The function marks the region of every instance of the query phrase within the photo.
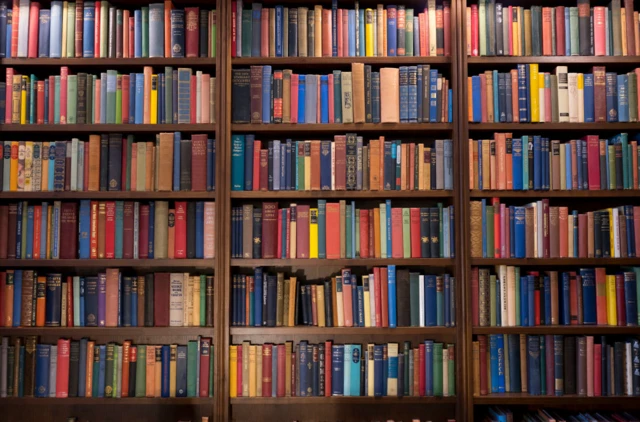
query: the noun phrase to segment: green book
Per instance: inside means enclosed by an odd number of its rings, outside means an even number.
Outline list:
[[[60,124],[60,75],[56,75],[54,78],[54,124]]]
[[[210,359],[209,372],[209,397],[213,397],[214,385],[213,381],[214,367],[214,345],[210,343],[209,349],[210,347],[209,354]]]
[[[455,361],[456,363],[455,354],[455,348],[454,344],[447,344],[447,348],[450,352],[448,363],[448,378],[449,392],[449,396],[455,396],[456,394]],[[404,390],[407,391],[409,390]]]
[[[200,326],[204,327],[206,318],[206,275],[200,275]]]
[[[167,124],[178,123],[173,121],[173,112],[172,108],[173,102],[173,88],[173,71],[172,67],[168,66],[165,69],[165,89],[164,93],[165,103],[165,123]]]
[[[496,283],[497,279],[495,275],[490,275],[489,284],[490,296],[489,300],[490,308],[490,326],[494,327],[497,326],[497,321],[496,306],[497,308],[496,291],[497,285]]]
[[[142,7],[142,57],[145,58],[149,57],[149,7]]]
[[[105,387],[104,391],[105,397],[112,397],[114,390],[114,379],[113,375],[114,371],[115,346],[112,342],[107,345],[106,351],[105,374]]]
[[[487,257],[492,259],[495,255],[494,238],[494,209],[492,205],[487,205],[486,210],[486,225],[487,247]]]
[[[352,205],[346,205],[346,214],[345,218],[346,224],[346,253],[345,258],[353,258],[352,253],[353,236],[351,228],[352,226],[352,215],[351,211]]]
[[[406,18],[405,19],[405,56],[414,56],[413,44],[414,30],[413,13],[414,13],[413,9],[407,9],[405,13]]]
[[[112,124],[116,123],[116,102],[117,70],[107,70],[107,74],[106,101],[106,124]]]
[[[305,190],[305,169],[304,156],[305,142],[299,142],[296,149],[297,153],[297,190]]]
[[[380,206],[380,242],[381,258],[387,258],[388,253],[387,248],[387,241],[386,218],[386,204],[382,203]]]
[[[217,13],[214,9],[211,13],[212,13],[211,26],[211,46],[210,57],[215,58],[216,56],[216,46],[217,18]]]
[[[242,20],[241,24],[242,36],[242,48],[241,52],[243,57],[251,57],[252,28],[252,10],[251,9],[247,10],[242,10]]]
[[[609,186],[609,190],[616,190],[616,184],[617,182],[616,177],[616,173],[615,168],[616,170],[615,157],[615,146],[611,144],[607,146],[608,150],[608,164],[610,169]]]
[[[37,90],[37,85],[38,79],[33,73],[30,76],[29,92],[29,96],[30,100],[28,104],[29,106],[29,124],[36,124],[36,112]]]
[[[77,75],[68,75],[67,84],[67,124],[76,124],[77,120],[77,93],[78,89],[77,84]]]
[[[199,358],[198,353],[198,344],[197,340],[189,340],[187,347],[187,397],[197,397],[197,363]]]
[[[515,288],[515,298],[521,298],[520,293],[521,295],[520,288],[520,267],[516,266],[514,270]],[[516,326],[521,326],[520,302],[520,300],[516,299],[515,303],[516,321]]]
[[[116,82],[115,105],[115,124],[122,124],[122,75],[116,75]]]
[[[76,19],[75,12],[76,8],[75,6],[75,2],[69,2],[67,12],[67,22],[66,35],[67,33],[66,42],[66,58],[75,58],[75,36],[74,38],[75,31],[75,27]]]
[[[579,26],[578,7],[569,7],[570,27],[570,41],[571,55],[575,56],[579,55]]]
[[[147,345],[140,345],[136,347],[138,352],[137,356],[136,375],[135,393],[135,397],[146,397],[146,351]]]
[[[410,208],[402,208],[402,216],[403,238],[403,258],[411,258],[411,240],[410,219],[411,221],[410,214]]]
[[[131,168],[132,146],[134,138],[134,135],[127,135],[126,154],[126,176],[125,187],[126,191],[131,191]]]
[[[113,367],[112,369],[114,373],[110,374],[110,372],[106,372],[107,376],[111,375],[112,378],[112,383],[113,389],[112,387],[111,397],[115,398],[117,397],[118,375],[118,363],[120,358],[119,353],[119,347],[114,344],[113,349]]]
[[[443,396],[443,343],[434,343],[433,354],[433,392],[434,396]]]

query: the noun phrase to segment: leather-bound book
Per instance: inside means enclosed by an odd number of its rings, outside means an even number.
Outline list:
[[[399,69],[395,68],[380,68],[380,86],[385,88],[381,92],[381,123],[399,123]]]
[[[132,259],[134,255],[133,252],[134,224],[134,203],[131,201],[125,201],[123,207],[123,257],[125,259]]]
[[[170,273],[156,273],[154,279],[153,297],[154,307],[153,305],[154,326],[169,326],[169,304],[170,282]]]
[[[143,315],[144,326],[149,327],[154,326],[155,298],[155,291],[154,274],[146,274],[145,279],[143,284],[144,290],[144,317]]]
[[[21,326],[26,327],[32,326],[33,317],[32,316],[34,309],[33,309],[35,289],[34,288],[34,282],[33,271],[24,270],[22,280],[21,314]]]
[[[205,295],[206,301],[205,324],[208,327],[213,327],[213,321],[214,299],[214,276],[206,276],[206,291]]]
[[[335,190],[346,190],[346,180],[347,172],[346,168],[347,164],[346,149],[346,135],[337,135],[334,137],[335,149]]]
[[[592,70],[594,77],[594,94],[595,116],[595,122],[607,122],[606,103],[606,82],[605,78],[606,74],[605,67],[601,66],[594,66]]]
[[[118,269],[112,268],[106,268],[106,318],[105,325],[109,327],[114,327],[118,326],[119,302],[119,282],[121,275]]]
[[[139,208],[139,226],[138,231],[139,235],[138,246],[138,259],[147,259],[149,251],[149,217],[150,209],[149,205],[141,205]]]
[[[79,371],[80,349],[80,345],[79,341],[71,341],[70,344],[69,371],[69,378],[68,397],[78,397],[78,387]]]
[[[24,368],[23,377],[24,377],[23,384],[24,397],[34,397],[36,362],[36,350],[37,336],[26,336],[25,341]]]
[[[207,134],[192,135],[191,164],[191,191],[206,191],[207,171]]]
[[[185,57],[199,57],[199,7],[189,7],[185,9]]]
[[[471,257],[482,257],[482,205],[480,201],[472,201],[470,207],[470,229]]]
[[[277,222],[278,204],[274,202],[264,202],[262,208],[262,259],[272,259],[276,258],[277,252]]]
[[[159,161],[158,165],[159,169],[158,174],[158,182],[157,187],[158,191],[172,191],[173,183],[173,175],[171,170],[174,164],[173,161],[174,133],[160,133],[158,145],[159,149]]]
[[[192,188],[192,141],[188,139],[180,139],[180,191],[190,191]],[[206,170],[206,163],[205,165],[205,172]]]
[[[212,339],[210,338],[200,338],[200,357],[199,355],[200,362],[199,367],[200,371],[199,376],[200,383],[198,391],[200,397],[209,397],[209,385],[210,361],[211,349],[210,347]]]
[[[196,236],[201,236],[203,233],[196,233],[196,202],[188,202],[187,205],[186,225],[187,233],[187,258],[191,259],[195,258],[196,244]]]
[[[237,100],[232,101],[232,123],[249,123],[252,121],[251,106],[250,108],[251,103],[247,104],[247,101],[240,100],[242,99],[251,98],[250,87],[251,69],[232,69],[232,98]]]
[[[77,202],[63,202],[61,207],[60,228],[60,259],[75,259],[77,252],[78,227],[77,208]],[[100,234],[104,237],[104,232]]]
[[[397,304],[397,325],[400,327],[406,327],[411,325],[410,287],[410,275],[408,270],[404,269],[399,269],[396,274]]]
[[[364,76],[364,63],[352,63],[352,84],[353,98],[352,96],[353,104],[353,119],[354,123],[365,123],[365,91],[364,87],[365,83]],[[387,92],[386,86],[384,92]]]

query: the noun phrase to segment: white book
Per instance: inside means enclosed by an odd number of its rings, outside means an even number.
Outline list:
[[[67,148],[67,155],[70,155],[71,160],[70,191],[77,191],[78,158],[78,138],[73,138],[71,142],[71,149]]]
[[[584,74],[580,73],[577,76],[577,93],[578,115],[578,122],[584,122]]]
[[[509,266],[506,268],[507,296],[507,304],[508,326],[516,326],[516,289],[515,270],[515,266]]]
[[[352,72],[342,72],[341,76],[342,98],[342,117],[343,123],[354,123],[353,112],[353,102],[352,79]],[[345,97],[349,99],[348,101],[345,101]],[[306,98],[310,98],[309,96]]]
[[[370,301],[370,315],[371,327],[376,327],[377,325],[375,315],[375,310],[376,296],[377,292],[375,290],[375,278],[374,274],[369,274],[369,287],[370,293],[369,297]]]
[[[448,372],[449,350],[443,347],[442,356],[442,373],[443,377],[442,381],[443,391],[443,396],[448,398],[449,394],[449,387]]]
[[[183,273],[170,273],[170,315],[169,326],[174,326],[179,327],[184,326],[184,301],[183,278]]]
[[[78,144],[77,167],[77,191],[84,191],[84,158],[85,144],[83,141],[79,141]],[[125,189],[120,189],[123,190]]]
[[[56,397],[56,385],[57,363],[57,345],[51,345],[50,350],[50,355],[49,378],[49,397]]]
[[[577,81],[577,73],[568,73],[568,102],[569,118],[569,122],[573,123],[578,122],[578,104]]]
[[[539,95],[539,122],[542,123],[546,122],[545,117],[545,74],[543,73],[538,73],[539,89],[538,87]]]
[[[506,316],[502,320],[501,326],[509,326],[509,321],[508,314],[509,316],[507,300],[508,302],[507,283],[507,270],[506,265],[499,265],[498,268],[498,274],[500,285],[500,297],[501,315]]]
[[[67,45],[66,40],[67,42],[68,16],[68,1],[63,1],[62,12],[62,27],[61,31],[62,35],[61,57],[67,57]]]
[[[557,66],[555,72],[557,77],[558,83],[558,102],[559,122],[569,122],[569,107],[568,80],[568,66]]]
[[[633,359],[631,343],[629,340],[625,344],[625,353],[626,355],[624,360],[625,364],[625,393],[628,397],[633,395],[632,366],[633,366]]]
[[[19,6],[18,41],[17,57],[22,58],[28,57],[28,50],[29,28],[30,4],[30,0],[19,0]]]
[[[0,347],[0,397],[7,397],[7,383],[8,357],[8,353],[9,337],[2,337],[2,343]]]
[[[613,208],[613,219],[611,222],[614,232],[614,258],[620,258],[620,244],[619,221],[619,208]]]
[[[436,47],[436,42],[437,38],[436,33],[436,0],[428,0],[428,9],[429,31],[429,56],[437,56]],[[484,2],[480,2],[481,5]]]
[[[388,359],[391,367],[391,360],[395,358],[396,372],[395,377],[392,377],[390,373],[387,379],[387,396],[398,396],[398,380],[397,371],[398,349],[398,343],[388,343]],[[443,368],[443,372],[447,372],[444,370]]]

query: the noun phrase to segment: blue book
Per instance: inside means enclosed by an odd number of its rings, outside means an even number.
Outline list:
[[[262,123],[272,123],[272,69],[270,65],[263,65],[262,70]]]
[[[522,276],[519,281],[520,285],[520,298],[517,298],[517,300],[520,300],[520,317],[522,326],[529,326],[530,324],[528,310],[528,276]]]
[[[514,117],[512,108],[511,103],[512,105],[512,92],[511,87],[512,81],[510,73],[505,73],[505,102],[506,110],[505,121],[510,123],[514,121]]]
[[[166,398],[170,397],[170,345],[162,345],[161,348],[161,397]],[[177,370],[177,364],[176,367]]]
[[[263,321],[263,269],[260,267],[256,267],[254,273],[254,295],[255,317],[254,326],[259,326],[266,325],[266,320]]]
[[[453,90],[449,89],[447,95],[448,93],[448,104],[447,117],[447,121],[448,123],[452,123],[453,119]]]
[[[594,91],[594,76],[590,73],[586,73],[584,76],[584,122],[595,122],[595,114]]]
[[[379,397],[383,396],[383,385],[386,384],[386,378],[383,371],[383,345],[374,345],[373,359],[374,361],[374,373],[369,375],[374,375],[374,396]]]
[[[365,9],[359,9],[357,18],[358,20],[358,26],[359,32],[358,30],[359,45],[358,56],[362,57],[365,56],[365,17]]]
[[[574,219],[573,231],[574,241],[574,258],[578,258],[578,253],[579,247],[578,249],[579,241],[578,219],[579,218],[577,209],[572,212]]]
[[[144,73],[137,73],[135,79],[135,121],[134,119],[135,124],[143,124],[144,98]],[[135,57],[140,57],[139,55]],[[179,178],[179,172],[178,175]]]
[[[311,383],[310,370],[312,366],[311,360],[309,359],[310,355],[307,351],[307,348],[312,348],[308,344],[308,342],[303,340],[299,344],[299,352],[296,357],[298,360],[298,368],[300,368],[298,375],[299,379],[299,384],[298,397],[307,397],[311,395]],[[343,361],[341,366],[342,370],[342,379],[344,382],[344,365]],[[334,377],[336,377],[336,373],[334,371]],[[334,364],[331,368],[335,368]]]
[[[37,344],[36,347],[35,386],[34,393],[35,397],[41,398],[49,396],[49,385],[50,363],[50,356],[51,346],[47,344]]]
[[[299,75],[298,98],[298,123],[305,123],[305,113],[306,91],[306,76],[301,74]]]
[[[135,123],[135,119],[136,109],[135,111],[136,103],[136,94],[135,96],[136,88],[136,73],[129,73],[129,93],[130,91],[129,100],[129,111],[128,122],[131,124]]]
[[[427,340],[424,342],[425,346],[425,396],[434,396],[434,342],[431,340]]]
[[[196,204],[196,222],[195,220],[196,233],[199,234],[204,233],[204,201],[197,201]],[[195,255],[196,259],[204,259],[204,236],[196,235],[196,245]],[[150,239],[152,234],[149,234]]]
[[[388,6],[387,11],[387,56],[397,56],[397,6]]]
[[[348,12],[348,57],[356,57],[356,18],[355,9],[349,9]]]
[[[412,123],[416,123],[418,118],[418,98],[417,75],[417,66],[407,66],[408,72],[407,92],[408,98],[408,122]]]
[[[354,277],[354,287],[356,287],[357,301],[357,317],[354,321],[354,325],[356,325],[360,327],[364,327],[364,298],[363,294],[364,294],[363,286],[356,286],[355,274]]]
[[[512,138],[512,170],[513,190],[523,190],[523,173],[522,169],[523,163],[523,143],[521,138]]]
[[[528,379],[528,391],[530,395],[541,395],[541,370],[540,359],[541,353],[539,336],[535,335],[529,335],[527,338],[527,352],[528,350],[527,365],[529,378]]]
[[[45,58],[49,58],[50,46],[50,31],[51,11],[47,9],[42,9],[39,11],[38,46],[38,57]],[[2,32],[0,28],[0,45],[2,45],[4,41],[4,37],[2,37]],[[0,21],[2,18],[2,12],[0,9]],[[5,26],[6,24],[6,8],[5,10]]]
[[[244,188],[239,190],[245,190],[249,191],[253,190],[253,166],[254,144],[255,136],[250,134],[248,135],[234,135],[235,142],[239,142],[244,137],[244,148],[243,152],[244,158],[243,170],[244,176]],[[240,165],[239,160],[240,157],[232,154],[233,160],[232,169],[234,165]],[[238,146],[234,142],[233,146]],[[232,175],[238,175],[232,172]]]
[[[560,335],[553,335],[554,364],[554,394],[557,396],[562,396],[564,393],[564,345],[564,336]],[[602,357],[607,356],[603,349]],[[598,362],[593,362],[597,365],[601,364]],[[603,374],[602,378],[605,379],[606,378]]]
[[[185,53],[185,29],[184,25],[185,21],[184,16],[184,10],[180,9],[173,9],[170,11],[171,15],[171,33],[164,36],[171,36],[171,57],[178,58],[184,57]]]
[[[435,123],[438,122],[437,109],[437,100],[438,94],[437,85],[438,71],[433,68],[430,72],[430,101],[429,108],[430,106],[429,114],[431,123]]]
[[[343,373],[343,386],[342,388],[344,396],[351,396],[351,369],[352,349],[353,345],[349,344],[345,344],[343,347],[344,360]]]
[[[482,112],[481,89],[481,81],[480,76],[472,76],[472,86],[473,108],[472,112],[473,116],[472,121],[478,123],[482,121]],[[426,78],[428,77],[426,74],[422,76]]]
[[[551,325],[551,282],[549,276],[543,276],[543,285],[544,293],[543,297],[544,301],[544,314],[543,316],[545,325]]]
[[[328,80],[328,75],[321,75],[320,78],[321,90],[320,95],[321,93],[321,119],[320,123],[329,123],[329,112],[328,97],[329,93]]]
[[[12,8],[8,7],[6,12],[7,16],[5,39],[5,58],[11,58],[11,48],[12,20]]]
[[[7,25],[7,5],[3,3],[0,7],[0,58],[6,58],[6,43],[7,33],[6,29]]]
[[[524,64],[520,64],[517,66],[518,76],[518,92],[519,122],[526,122],[530,121],[529,117],[528,96],[528,65]]]
[[[99,359],[100,365],[99,363],[98,382],[98,388],[97,397],[101,398],[105,397],[105,379],[106,357],[106,345],[99,345]],[[96,375],[94,371],[94,378]]]
[[[533,184],[534,190],[538,190],[542,189],[542,178],[541,174],[543,169],[542,168],[542,148],[541,144],[542,142],[540,136],[535,135],[533,138],[533,166],[534,164]]]
[[[396,265],[388,265],[388,313],[389,327],[394,328],[397,326],[396,293]]]
[[[93,58],[95,55],[94,49],[95,35],[95,4],[92,0],[84,3],[83,26],[83,58]]]
[[[617,97],[618,119],[619,122],[629,122],[629,99],[628,78],[627,74],[617,75]],[[633,93],[634,95],[637,93]]]
[[[174,132],[173,151],[173,191],[180,191],[180,164],[181,160],[180,153],[181,148],[180,144],[181,140],[181,132]]]
[[[326,259],[326,204],[326,200],[322,199],[318,201],[318,259]]]
[[[417,101],[416,108],[417,106],[417,120],[420,124],[423,122],[422,114],[423,106],[423,91],[424,87],[423,74],[423,66],[418,64],[416,73]]]
[[[115,226],[116,230],[115,235],[115,259],[122,259],[123,255],[123,232],[124,210],[124,201],[116,201],[115,206]]]
[[[570,308],[570,278],[569,273],[563,271],[562,276],[560,311],[560,319],[561,324],[566,325],[571,325]]]
[[[292,156],[292,143],[291,139],[287,139],[285,146],[285,182],[286,190],[293,190],[292,175],[292,162],[291,164]],[[321,159],[322,161],[322,154]]]
[[[63,1],[51,1],[51,10],[50,14],[51,18],[50,31],[50,38],[49,57],[54,58],[61,58],[62,34],[62,11]]]
[[[637,296],[636,275],[633,271],[628,271],[624,273],[624,294],[626,306],[626,322],[627,326],[638,326]]]
[[[26,235],[26,254],[25,259],[33,259],[33,241],[34,219],[34,206],[27,206],[26,212],[27,216]]]
[[[443,276],[444,282],[443,280],[444,288],[444,308],[443,312],[444,326],[451,326],[451,281],[449,274],[444,274]]]
[[[391,207],[391,200],[387,198],[386,203],[386,221],[387,243],[387,250],[388,256],[391,256],[392,246],[392,237],[391,216],[392,212]]]
[[[79,345],[79,353],[78,382],[78,397],[86,397],[86,377],[87,355],[87,348],[88,338],[81,338]]]
[[[83,314],[84,322],[83,326],[92,327],[98,326],[98,277],[94,276],[84,278],[84,312]],[[49,277],[47,280],[47,284],[49,284]],[[49,289],[47,289],[47,294],[49,293]],[[47,316],[47,320],[49,320],[49,316]]]
[[[500,376],[499,374],[498,337],[502,337],[502,335],[491,334],[489,337],[490,365],[491,383],[491,393],[498,393],[499,391]]]
[[[306,114],[304,118],[305,123],[317,123],[317,114],[318,92],[317,88],[318,80],[318,75],[307,75],[305,80],[306,84],[305,107],[305,112]]]
[[[142,10],[134,10],[134,32],[135,36],[134,43],[134,58],[142,58]]]
[[[618,87],[617,74],[613,72],[607,72],[605,78],[606,106],[607,122],[618,122],[618,94],[617,89]]]
[[[436,275],[424,275],[425,283],[424,293],[425,297],[424,301],[425,305],[425,322],[426,326],[437,326],[437,314],[436,281]]]
[[[583,310],[583,323],[586,325],[597,324],[596,304],[595,270],[591,268],[584,268],[579,270],[582,282]]]
[[[571,48],[571,34],[570,27],[571,29],[570,20],[570,10],[569,8],[565,8],[565,17],[564,15],[565,23],[565,54],[566,56],[570,56],[572,55]]]
[[[176,397],[187,397],[187,345],[177,345],[176,362]]]
[[[321,190],[331,190],[332,183],[331,182],[331,166],[332,156],[331,149],[332,141],[327,140],[321,141],[320,160],[320,186]]]
[[[283,6],[279,5],[275,5],[275,57],[283,57],[283,39],[284,41],[283,34]]]
[[[583,181],[585,177],[582,170],[582,160],[583,154],[586,154],[586,149],[584,152],[582,148],[582,143],[580,140],[576,140],[576,145],[577,177],[578,185],[574,188],[581,191],[583,187]]]
[[[232,170],[231,189],[234,191],[240,191],[244,190],[245,184],[244,166],[245,162],[245,139],[244,135],[232,135],[232,159],[231,166]]]
[[[14,286],[13,309],[13,327],[21,327],[21,314],[22,292],[22,280],[23,270],[16,269],[13,276],[14,278],[13,282]],[[59,322],[59,316],[58,319]]]

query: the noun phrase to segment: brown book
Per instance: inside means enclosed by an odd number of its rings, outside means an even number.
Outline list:
[[[587,257],[592,258],[595,256],[594,233],[594,225],[593,212],[587,212]]]
[[[242,224],[243,232],[243,258],[248,259],[253,258],[253,204],[243,204],[243,214],[242,218],[243,226]]]
[[[206,191],[207,177],[207,135],[205,134],[192,135],[192,165],[191,170],[192,174],[191,178],[192,182],[192,191]]]
[[[365,92],[364,63],[352,63],[352,79],[353,101],[353,113],[354,123],[365,123]],[[387,91],[386,85],[383,93]]]
[[[550,271],[549,274],[550,278],[551,294],[551,325],[559,325],[559,310],[558,287],[558,271]]]
[[[380,68],[380,86],[385,88],[381,90],[380,106],[381,108],[381,123],[399,123],[399,68]]]
[[[155,201],[154,244],[154,258],[159,259],[164,259],[168,258],[168,201],[159,201]]]
[[[155,391],[155,369],[156,361],[155,350],[156,346],[151,345],[147,345],[146,348],[146,397],[154,397]],[[142,345],[141,348],[146,346]]]
[[[335,190],[346,190],[346,135],[334,135],[335,149]]]
[[[595,122],[607,122],[606,103],[606,71],[604,66],[594,66],[592,72],[594,76],[594,88]]]
[[[317,140],[312,140],[314,141],[310,141],[310,158],[311,162],[310,177],[310,186],[311,190],[321,190],[320,175],[321,171],[320,164],[320,157],[321,141]]]
[[[480,361],[479,354],[480,356],[479,347],[479,341],[473,341],[472,344],[473,369],[473,377],[474,381],[473,386],[473,396],[480,396]]]
[[[577,366],[575,371],[577,379],[576,382],[576,392],[578,396],[587,396],[587,376],[588,372],[587,367],[587,344],[585,336],[579,336],[576,341],[577,357]]]
[[[89,170],[88,191],[100,191],[100,165],[101,135],[90,135],[88,147],[89,147]]]
[[[283,109],[283,123],[291,123],[291,80],[292,70],[286,68],[283,72],[283,103],[282,101]]]
[[[106,239],[106,233],[105,229],[106,225],[106,203],[102,201],[98,205],[98,231],[97,235],[98,243],[97,247],[98,259],[105,259]],[[61,249],[64,250],[62,246],[62,240],[61,243]],[[63,206],[68,204],[64,203]]]
[[[78,225],[77,208],[77,202],[62,202],[61,208],[60,225],[60,259],[75,259],[77,254]],[[104,226],[103,226],[103,230],[99,232],[99,238],[105,239]],[[106,208],[101,208],[104,212],[103,217],[103,224],[106,219]],[[104,246],[104,242],[101,244]]]
[[[262,209],[262,258],[267,259],[272,259],[276,258],[277,252],[277,222],[278,204],[275,202],[264,202]]]
[[[174,133],[160,133],[159,138],[159,161],[158,165],[159,169],[158,176],[158,185],[157,187],[158,191],[173,191],[173,160],[174,138]]]
[[[22,295],[21,302],[22,300],[21,311],[21,327],[31,327],[35,321],[33,318],[33,304],[35,289],[34,290],[35,283],[33,271],[27,270],[23,271],[22,286]]]
[[[471,257],[482,257],[482,203],[479,201],[471,201],[470,208],[470,229]]]
[[[153,142],[146,142],[145,171],[145,179],[144,181],[145,191],[152,191],[154,186],[154,168],[155,170],[154,161],[155,156],[154,151],[155,146]]]
[[[550,258],[557,258],[560,256],[559,253],[559,211],[558,207],[549,207],[549,228],[550,250]]]
[[[527,206],[525,209],[525,234],[526,238],[525,253],[526,258],[535,258],[534,251],[534,212],[533,207]]]
[[[251,66],[250,73],[250,99],[251,123],[262,123],[262,66]]]
[[[154,277],[154,326],[169,326],[169,311],[170,277],[170,273],[156,273]]]
[[[369,145],[369,159],[370,163],[369,174],[369,189],[372,191],[376,191],[380,190],[381,185],[380,184],[380,174],[382,170],[378,164],[380,160],[380,141],[377,139],[371,139]]]
[[[23,383],[24,393],[24,397],[34,397],[36,362],[36,352],[37,336],[25,336],[25,343],[24,366],[24,379]],[[19,347],[15,349],[18,351]]]
[[[478,307],[479,313],[479,326],[483,327],[490,325],[490,273],[489,269],[484,268],[480,268],[478,276],[479,278],[479,303]]]

